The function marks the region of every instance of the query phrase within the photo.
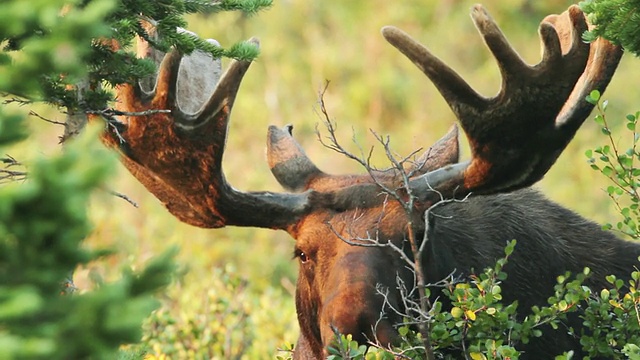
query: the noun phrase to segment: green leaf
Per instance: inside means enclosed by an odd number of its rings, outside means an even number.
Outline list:
[[[451,310],[451,314],[454,319],[458,319],[461,318],[464,313],[464,311],[459,307],[453,307]]]
[[[403,337],[407,336],[408,332],[409,334],[409,328],[407,326],[403,326],[398,329],[398,331],[399,335]]]
[[[587,101],[590,103],[595,105],[599,100],[600,98],[600,92],[597,90],[592,90],[586,98],[586,102]]]
[[[567,310],[568,306],[567,302],[565,300],[561,300],[558,304],[558,309],[563,312]]]

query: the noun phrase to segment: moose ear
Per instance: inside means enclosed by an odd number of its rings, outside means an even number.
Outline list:
[[[459,133],[458,126],[454,124],[445,135],[422,154],[412,165],[404,170],[408,173],[413,173],[414,176],[423,174],[448,165],[458,163],[459,161],[459,142],[458,137]]]
[[[299,191],[303,190],[313,181],[318,178],[326,175],[313,164],[297,141],[292,137],[293,125],[287,125],[282,128],[271,126],[269,128],[267,146],[267,157],[270,168],[274,176],[283,188],[289,191]]]

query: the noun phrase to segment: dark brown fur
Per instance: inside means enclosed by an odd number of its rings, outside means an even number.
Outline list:
[[[505,304],[517,300],[520,318],[527,315],[533,305],[544,306],[553,292],[557,276],[569,271],[575,274],[588,267],[593,271],[586,283],[596,291],[605,286],[604,277],[611,273],[624,280],[639,263],[640,244],[621,240],[594,223],[546,199],[534,190],[525,189],[508,194],[473,197],[462,203],[452,203],[434,209],[431,217],[428,250],[423,261],[428,283],[434,283],[453,272],[462,276],[481,271],[503,256],[506,243],[513,239],[517,240],[516,248],[505,268],[509,278],[502,284]],[[326,356],[324,350],[333,338],[332,325],[343,333],[349,333],[362,342],[375,338],[372,330],[383,310],[386,318],[378,324],[376,336],[382,343],[395,341],[393,328],[402,322],[389,308],[383,309],[383,298],[376,290],[377,285],[389,290],[389,299],[395,307],[401,310],[396,276],[408,284],[413,284],[413,277],[399,257],[388,249],[354,246],[338,238],[334,232],[348,240],[377,233],[381,241],[391,240],[403,247],[402,234],[406,231],[396,224],[407,224],[400,210],[388,202],[385,209],[374,208],[310,216],[303,221],[295,233],[297,251],[303,252],[310,259],[300,265],[296,302],[301,333],[295,359],[311,359]],[[517,344],[517,348],[525,351],[523,359],[547,359],[572,349],[581,358],[579,339],[568,334],[566,328],[561,326],[558,330],[546,329],[542,337],[531,341],[529,345]],[[567,325],[580,333],[581,321],[573,317]]]

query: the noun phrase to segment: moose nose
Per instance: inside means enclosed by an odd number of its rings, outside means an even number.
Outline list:
[[[376,288],[379,283],[384,283],[384,277],[377,271],[385,267],[378,263],[379,257],[374,257],[375,253],[360,251],[350,251],[339,258],[329,275],[323,293],[321,317],[321,333],[324,349],[334,341],[336,331],[344,335],[351,334],[353,339],[361,344],[378,343],[384,346],[394,343],[398,336],[393,325],[400,322],[399,316],[392,311],[390,307],[385,307],[385,299],[393,303],[393,296],[383,296]]]
[[[364,289],[359,286],[351,286],[348,290],[324,305],[323,318],[322,337],[325,348],[334,341],[336,332],[343,335],[352,334],[352,339],[361,344],[375,343],[385,346],[394,343],[398,335],[391,322],[388,314],[383,313],[383,301],[380,295],[374,297],[375,293],[370,289]]]

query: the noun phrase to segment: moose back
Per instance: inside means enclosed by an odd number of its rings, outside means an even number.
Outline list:
[[[117,108],[125,113],[117,127],[109,126],[102,139],[121,153],[123,163],[178,219],[198,227],[249,226],[285,230],[295,239],[295,256],[299,262],[296,304],[301,333],[293,356],[298,359],[322,358],[336,331],[353,337],[361,343],[376,342],[384,346],[396,342],[407,300],[400,284],[414,284],[419,268],[425,283],[435,283],[451,274],[464,276],[494,264],[503,254],[506,241],[517,239],[516,249],[506,268],[508,279],[502,284],[504,301],[518,300],[523,315],[534,305],[545,305],[558,275],[590,267],[593,273],[587,284],[595,289],[602,287],[607,273],[624,279],[638,263],[640,245],[621,240],[601,230],[599,226],[550,201],[528,187],[542,179],[594,107],[584,99],[593,90],[605,91],[623,51],[602,39],[586,44],[580,38],[589,25],[576,5],[560,15],[550,15],[540,23],[543,57],[537,65],[527,65],[507,42],[500,29],[479,4],[472,9],[472,19],[499,66],[503,80],[500,92],[489,99],[478,94],[454,71],[406,33],[394,27],[384,27],[381,34],[420,69],[432,81],[451,108],[470,142],[471,160],[459,161],[457,126],[413,162],[403,158],[387,171],[369,171],[362,175],[330,175],[316,168],[293,138],[291,126],[269,128],[267,140],[269,168],[286,192],[243,192],[227,183],[221,166],[231,108],[250,61],[234,61],[219,79],[215,78],[219,64],[213,61],[203,63],[173,50],[161,60],[155,88],[148,92],[137,83],[119,86]],[[516,344],[527,359],[546,359],[573,349],[580,356],[579,338],[566,330],[571,327],[580,335],[581,323],[577,317],[556,330],[549,329],[526,345]],[[204,82],[178,81],[188,75],[218,82],[211,92],[197,87]],[[154,56],[154,50],[143,44],[141,53]],[[327,145],[346,154],[335,140]],[[406,266],[419,254],[415,269]],[[195,111],[183,104],[196,101]],[[336,132],[329,121],[330,138]]]

